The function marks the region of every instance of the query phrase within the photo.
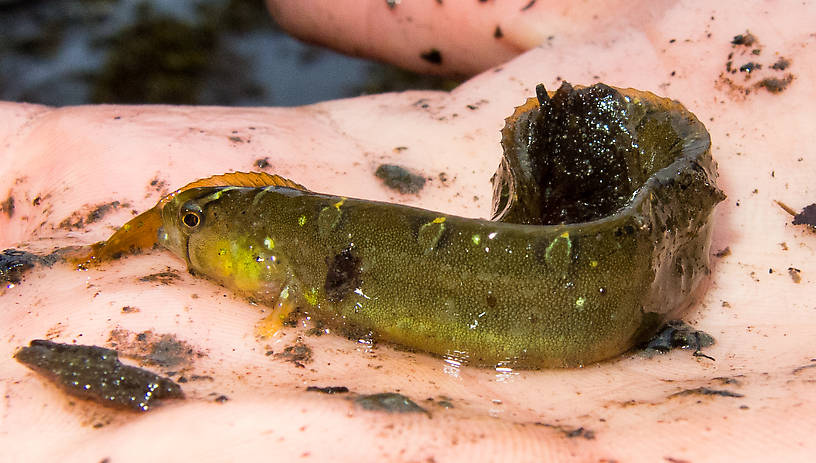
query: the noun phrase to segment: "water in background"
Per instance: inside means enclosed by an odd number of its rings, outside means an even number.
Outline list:
[[[416,75],[396,68],[338,54],[325,49],[301,43],[287,35],[275,25],[261,0],[0,0],[0,100],[48,104],[58,106],[91,103],[155,103],[248,106],[292,106],[367,93],[421,88],[450,89],[458,83],[447,79]]]

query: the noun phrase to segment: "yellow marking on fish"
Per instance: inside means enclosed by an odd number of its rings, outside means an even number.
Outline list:
[[[568,258],[571,254],[571,241],[569,237],[569,232],[564,232],[551,242],[546,249],[545,254],[545,260],[549,263],[551,263],[552,253],[554,249],[557,244],[563,241],[566,245],[566,257]]]
[[[308,303],[313,306],[317,306],[317,298],[318,292],[316,288],[312,288],[308,291],[303,293],[304,300]]]

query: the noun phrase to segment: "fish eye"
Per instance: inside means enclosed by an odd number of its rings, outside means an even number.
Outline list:
[[[199,205],[194,203],[188,203],[183,205],[179,212],[180,222],[187,231],[191,231],[200,226],[203,221],[203,216],[202,211]]]

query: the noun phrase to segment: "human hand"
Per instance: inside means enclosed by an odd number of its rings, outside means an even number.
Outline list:
[[[814,95],[810,78],[816,70],[811,31],[814,8],[789,3],[700,7],[692,3],[569,7],[540,0],[521,14],[524,5],[429,3],[424,8],[449,10],[437,24],[414,2],[403,2],[391,11],[383,1],[365,5],[381,32],[364,36],[375,56],[389,55],[402,65],[422,67],[420,31],[456,31],[438,42],[444,72],[471,73],[506,60],[516,50],[541,45],[470,80],[452,92],[412,92],[370,96],[297,108],[226,108],[143,106],[97,106],[56,109],[18,104],[1,105],[0,201],[14,197],[14,213],[0,213],[0,245],[44,250],[102,240],[136,212],[152,207],[162,195],[192,180],[232,170],[258,170],[257,160],[267,159],[265,170],[290,178],[315,191],[404,203],[466,216],[488,217],[492,176],[500,157],[499,132],[504,120],[541,82],[553,90],[561,78],[577,84],[603,83],[652,91],[679,100],[709,127],[726,201],[716,208],[713,250],[730,249],[731,255],[713,259],[711,288],[684,319],[718,339],[706,352],[714,361],[679,351],[648,360],[634,354],[580,369],[511,372],[461,367],[425,355],[357,343],[338,336],[308,336],[304,327],[286,329],[269,340],[255,336],[264,310],[184,271],[184,263],[161,251],[132,256],[83,273],[63,264],[30,272],[22,283],[0,294],[0,325],[5,331],[0,360],[4,388],[2,434],[10,458],[36,460],[225,459],[266,456],[288,461],[304,455],[317,460],[377,459],[390,461],[523,460],[559,459],[641,461],[754,460],[771,452],[785,461],[812,454],[813,396],[814,358],[813,231],[790,225],[790,217],[772,201],[780,200],[798,209],[812,201]],[[188,398],[137,416],[72,400],[11,358],[16,349],[37,338],[116,347],[123,353],[164,362],[147,368],[189,380],[182,385]],[[344,396],[305,391],[307,386],[346,386],[354,393],[400,392],[428,410],[431,414],[390,414],[362,410]],[[418,195],[402,195],[384,187],[373,173],[381,163],[397,163],[432,178]],[[354,5],[282,2],[271,7],[281,19],[288,13],[280,8],[299,8],[304,24],[325,25],[330,14],[360,17]],[[277,355],[300,336],[311,349],[312,360],[301,368]],[[779,94],[754,85],[766,78],[784,79],[789,73],[795,76]],[[745,72],[725,73],[728,60],[735,69],[751,61],[764,64],[746,80]],[[759,39],[753,46],[731,45],[732,38],[748,30]],[[474,25],[489,25],[498,18],[504,36],[498,40]],[[176,357],[150,351],[156,345],[183,346]],[[786,70],[770,69],[781,55],[792,62]],[[733,392],[743,396],[701,395],[701,389]],[[354,42],[340,32],[337,46],[349,50]],[[797,284],[788,268],[799,269]],[[506,39],[511,45],[487,46]]]

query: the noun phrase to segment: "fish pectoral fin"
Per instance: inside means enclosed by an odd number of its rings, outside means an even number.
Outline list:
[[[286,299],[284,300],[279,300],[272,309],[271,313],[259,321],[258,325],[256,327],[256,336],[263,338],[267,338],[272,336],[280,330],[289,316],[295,309],[298,305],[294,301]]]

